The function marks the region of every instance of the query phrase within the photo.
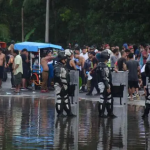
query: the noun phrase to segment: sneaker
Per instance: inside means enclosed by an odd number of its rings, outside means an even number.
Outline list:
[[[133,98],[137,97],[136,96],[133,92]]]
[[[17,88],[13,87],[10,89],[13,90]]]
[[[132,98],[131,97],[128,93],[128,98]]]
[[[46,93],[48,91],[44,90],[41,90],[41,93]]]
[[[21,90],[25,91],[26,90],[28,89],[26,88],[21,88]]]

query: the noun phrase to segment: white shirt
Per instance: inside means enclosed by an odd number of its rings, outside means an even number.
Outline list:
[[[96,53],[99,51],[96,49],[93,51]]]
[[[80,56],[84,57],[85,61],[88,59],[88,53],[85,54],[81,53]]]

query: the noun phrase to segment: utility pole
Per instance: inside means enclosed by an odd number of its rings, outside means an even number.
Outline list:
[[[45,30],[45,42],[48,43],[49,43],[49,10],[50,0],[46,0],[46,21],[45,25],[46,23]]]
[[[22,26],[22,43],[24,40],[24,6],[22,6],[21,13]]]

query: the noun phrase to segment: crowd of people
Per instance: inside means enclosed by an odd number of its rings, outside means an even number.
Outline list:
[[[79,70],[79,75],[82,80],[82,85],[80,89],[80,93],[86,93],[86,95],[92,96],[92,93],[95,87],[97,92],[96,95],[100,94],[96,77],[95,68],[97,67],[98,61],[96,55],[102,52],[102,51],[106,51],[110,54],[110,58],[107,64],[111,69],[113,71],[129,71],[129,84],[128,82],[129,88],[129,97],[131,101],[135,97],[139,97],[139,88],[144,88],[145,94],[146,92],[145,87],[146,89],[146,77],[144,69],[147,60],[150,60],[150,45],[144,44],[136,45],[128,44],[124,43],[122,47],[116,46],[111,46],[108,44],[104,44],[99,47],[97,47],[94,45],[90,47],[85,45],[86,46],[80,47],[77,43],[73,48],[69,47],[68,49],[72,50],[73,52],[69,59],[70,59],[69,63],[70,69]],[[1,47],[0,50],[0,88],[2,84],[2,80],[4,77],[4,70],[9,68],[11,75],[11,79],[12,89],[15,89],[15,92],[20,92],[20,90],[26,90],[29,84],[30,77],[31,73],[30,66],[30,59],[29,52],[25,49],[20,52],[16,50],[15,51],[13,46],[15,42],[13,40],[7,50],[4,54]],[[48,92],[49,82],[53,81],[53,67],[48,66],[53,66],[57,63],[57,58],[53,57],[53,51],[48,51],[45,56],[41,58],[41,66],[43,67],[41,92],[44,93]],[[54,88],[49,88],[52,89]]]
[[[100,95],[100,91],[98,87],[98,83],[96,77],[95,69],[98,63],[98,61],[96,57],[96,55],[104,51],[106,51],[110,54],[110,58],[107,64],[111,69],[111,70],[116,72],[121,71],[129,71],[128,80],[129,89],[129,93],[128,98],[131,100],[136,97],[139,97],[139,89],[144,88],[145,93],[143,94],[146,94],[146,84],[145,65],[148,60],[150,60],[150,54],[149,56],[150,50],[150,46],[146,44],[140,44],[139,46],[130,44],[129,45],[125,43],[121,48],[118,46],[110,46],[109,44],[105,44],[100,47],[101,48],[96,48],[96,46],[90,46],[92,47],[84,46],[81,50],[78,45],[75,45],[74,52],[74,69],[79,70],[80,74],[80,76],[82,79],[82,86],[80,90],[81,93],[87,93],[85,94],[91,96],[94,88],[95,88],[97,92],[96,95]]]

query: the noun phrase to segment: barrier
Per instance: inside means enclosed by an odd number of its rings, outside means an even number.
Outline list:
[[[120,72],[115,73],[117,72],[112,72],[112,82],[113,86],[116,86],[117,88],[117,86],[121,88],[123,87],[121,86],[124,86],[123,93],[123,97],[121,99],[123,100],[123,104],[126,104],[127,102],[127,100],[128,96],[127,98],[128,94],[128,71],[124,72],[122,71],[118,71]],[[120,101],[121,106],[122,104],[122,102]]]
[[[114,106],[118,108],[116,109],[114,109],[114,114],[118,114],[120,115],[119,119],[122,119],[122,125],[121,123],[122,128],[121,128],[123,135],[123,141],[124,149],[127,149],[127,126],[128,122],[127,117],[127,108],[128,92],[128,71],[124,72],[122,71],[117,72],[119,73],[113,72],[112,73],[112,82],[113,86],[119,87],[120,86],[124,86],[124,89],[122,89],[123,91],[123,97],[121,99],[123,102],[123,106],[121,100],[120,102],[120,106]],[[114,101],[116,102],[118,98],[116,97],[114,97]]]

